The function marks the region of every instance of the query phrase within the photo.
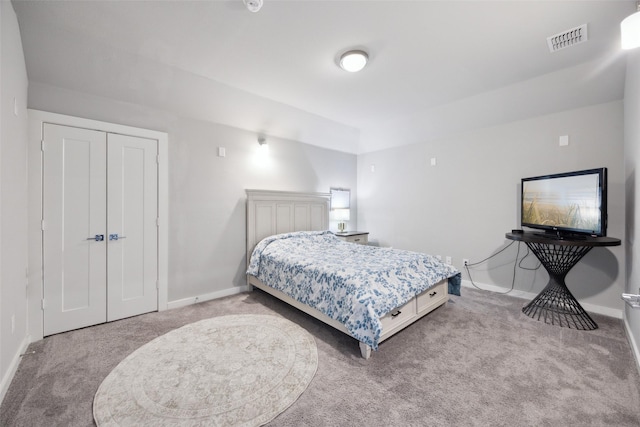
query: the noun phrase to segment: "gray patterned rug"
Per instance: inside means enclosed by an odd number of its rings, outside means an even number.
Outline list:
[[[94,418],[98,426],[189,426],[193,425],[258,426],[270,421],[296,401],[308,386],[316,372],[318,359],[315,341],[307,331],[286,319],[269,315],[229,315],[204,320],[184,326],[157,338],[141,347],[126,358],[104,379],[95,396],[93,408]]]

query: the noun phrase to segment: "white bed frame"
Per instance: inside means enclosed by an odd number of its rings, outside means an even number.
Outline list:
[[[320,231],[329,229],[330,193],[305,193],[253,190],[246,190],[247,196],[247,262],[248,264],[255,245],[264,238],[272,235],[296,231]],[[381,318],[383,329],[379,342],[383,341],[448,301],[448,285],[446,279]],[[345,326],[312,307],[302,304],[280,291],[267,286],[254,276],[247,275],[249,287],[254,286],[266,292],[350,336],[351,335]],[[359,341],[362,357],[368,359],[371,354],[371,347]]]

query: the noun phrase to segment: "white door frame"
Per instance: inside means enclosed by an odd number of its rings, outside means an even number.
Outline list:
[[[42,309],[43,291],[42,205],[42,157],[43,123],[49,123],[153,139],[158,141],[158,276],[158,311],[167,310],[168,300],[168,138],[167,133],[121,125],[36,110],[28,109],[29,129],[28,162],[29,214],[28,222],[29,238],[29,265],[27,293],[29,332],[31,342],[43,339],[43,313]]]

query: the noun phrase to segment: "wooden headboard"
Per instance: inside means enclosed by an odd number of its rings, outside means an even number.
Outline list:
[[[247,198],[247,227],[246,231],[247,241],[247,264],[249,263],[252,252],[256,244],[264,238],[272,235],[296,231],[320,231],[329,229],[330,193],[309,193],[274,191],[258,190],[246,190]]]

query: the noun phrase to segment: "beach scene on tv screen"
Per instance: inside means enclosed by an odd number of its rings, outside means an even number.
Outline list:
[[[522,224],[527,224],[567,228],[578,230],[588,230],[596,232],[600,232],[600,223],[598,175],[581,175],[560,178],[535,180],[523,182]]]

